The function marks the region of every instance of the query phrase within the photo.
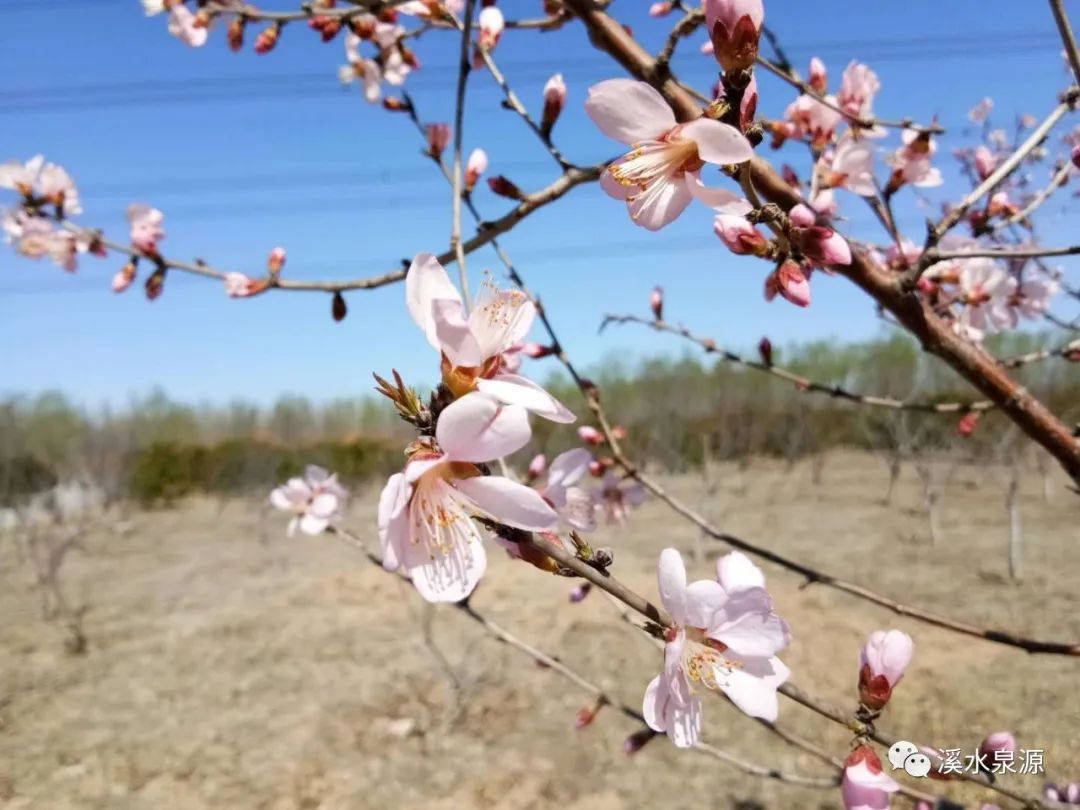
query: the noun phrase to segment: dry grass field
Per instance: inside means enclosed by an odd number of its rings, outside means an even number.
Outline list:
[[[704,807],[725,810],[840,807],[838,791],[801,788],[749,776],[695,752],[679,752],[660,736],[632,758],[621,753],[624,739],[639,727],[615,711],[603,710],[591,727],[574,731],[575,712],[590,700],[574,686],[495,640],[452,608],[430,610],[403,584],[330,537],[286,539],[283,521],[254,502],[193,500],[164,511],[139,512],[98,525],[65,564],[65,586],[73,602],[88,604],[86,655],[65,654],[60,626],[43,622],[29,571],[10,538],[0,538],[0,807],[4,810],[312,810],[412,809],[603,810]],[[960,469],[942,499],[942,540],[931,548],[917,478],[906,468],[891,506],[884,505],[886,466],[870,456],[830,455],[820,485],[812,484],[809,467],[760,461],[743,471],[719,466],[717,498],[705,503],[699,477],[669,477],[671,490],[725,529],[906,601],[980,623],[1047,638],[1080,640],[1080,500],[1057,481],[1048,503],[1034,474],[1023,487],[1026,577],[1019,585],[1007,579],[1006,516],[999,486],[978,470]],[[898,735],[970,751],[987,731],[1013,729],[1024,747],[1045,749],[1046,777],[1004,776],[1016,787],[1037,791],[1044,780],[1080,779],[1080,659],[1032,656],[1011,648],[953,635],[892,614],[765,565],[778,610],[792,625],[795,640],[784,656],[797,684],[840,705],[854,708],[857,650],[869,630],[896,626],[916,638],[916,658],[880,724]],[[647,638],[623,623],[600,593],[575,606],[567,600],[573,581],[542,575],[490,546],[490,570],[473,603],[494,619],[637,706],[661,659]],[[623,529],[603,529],[596,542],[615,549],[615,573],[653,598],[656,553],[667,544],[692,552],[696,533],[658,502],[648,502]],[[780,742],[718,698],[706,703],[706,739],[736,755],[808,774],[830,775],[828,766]],[[784,700],[780,722],[844,756],[846,732]],[[354,497],[347,525],[373,535],[375,490]],[[707,577],[722,546],[710,542],[690,575]],[[974,808],[993,796],[951,786],[951,795]]]

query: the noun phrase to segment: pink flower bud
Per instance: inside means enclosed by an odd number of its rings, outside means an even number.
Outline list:
[[[978,424],[981,414],[977,411],[972,411],[965,414],[959,421],[957,425],[957,431],[961,437],[968,438],[973,434]]]
[[[770,241],[762,234],[744,217],[726,214],[719,214],[714,220],[714,232],[735,255],[762,255],[768,251]]]
[[[996,752],[1015,752],[1017,749],[1017,743],[1013,734],[1007,731],[998,731],[990,734],[986,736],[979,746],[979,752],[992,762]]]
[[[989,148],[982,144],[974,150],[973,160],[976,171],[981,179],[984,180],[992,174],[998,161]]]
[[[806,205],[800,204],[789,211],[789,218],[792,226],[789,235],[793,244],[812,262],[822,265],[849,265],[852,259],[850,247],[844,238],[828,227],[815,225],[815,215]]]
[[[717,60],[725,71],[745,70],[753,66],[757,56],[759,41],[764,18],[763,0],[704,0],[703,8],[707,27]]]
[[[242,298],[251,297],[265,291],[269,285],[267,279],[253,279],[243,273],[231,272],[225,274],[223,281],[227,296],[234,298]]]
[[[280,25],[275,23],[261,31],[257,37],[255,42],[254,49],[257,54],[264,54],[268,53],[274,49],[280,36]]]
[[[590,706],[583,707],[577,711],[575,719],[575,730],[581,730],[592,724],[603,704],[599,703]]]
[[[561,73],[557,73],[548,79],[543,90],[544,105],[541,123],[541,131],[545,138],[549,138],[552,130],[565,105],[567,96],[567,88]]]
[[[771,274],[766,278],[765,293],[766,301],[771,301],[778,294],[789,302],[801,307],[810,306],[811,296],[809,280],[799,264],[791,260],[787,260]]]
[[[479,69],[484,66],[483,51],[490,51],[495,48],[505,27],[505,19],[500,9],[496,6],[491,5],[484,8],[480,13],[478,20],[480,32],[477,41],[478,47],[473,59],[473,67]]]
[[[663,321],[663,290],[661,286],[655,286],[650,295],[650,306],[656,321]]]
[[[595,478],[601,478],[605,473],[605,466],[598,460],[594,460],[590,462],[588,467],[590,475]]]
[[[1062,792],[1054,785],[1049,784],[1044,787],[1044,797],[1051,801],[1060,802],[1063,798]]]
[[[583,582],[574,588],[569,595],[569,601],[572,603],[577,604],[583,601],[588,595],[592,587],[590,582]]]
[[[1080,804],[1080,783],[1074,782],[1068,784],[1065,789],[1064,797],[1067,802],[1073,804]]]
[[[425,129],[428,147],[427,154],[434,158],[439,158],[449,143],[451,136],[451,128],[449,124],[445,123],[433,123],[427,125]]]
[[[134,260],[128,262],[123,268],[114,275],[111,286],[113,291],[117,293],[123,292],[132,284],[136,277],[137,268],[137,264]]]
[[[1075,168],[1080,168],[1080,143],[1079,145],[1074,146],[1071,155],[1071,160]]]
[[[465,176],[465,190],[470,193],[474,188],[480,177],[488,167],[488,157],[485,151],[481,148],[477,148],[472,151],[467,162]]]
[[[672,2],[669,1],[665,2],[654,2],[649,9],[649,15],[654,18],[660,18],[669,15],[674,7]]]
[[[658,734],[650,728],[644,728],[626,738],[623,745],[623,751],[628,756],[632,756],[638,752],[650,741]]]
[[[603,434],[595,428],[587,425],[578,428],[577,432],[580,440],[586,444],[594,446],[602,445],[605,441]]]
[[[533,359],[542,359],[555,353],[555,347],[531,342],[522,344],[520,349],[521,353]]]
[[[913,652],[913,643],[911,637],[898,630],[873,632],[860,652],[859,693],[861,702],[871,709],[879,710],[887,704],[893,690],[901,680],[911,660]]]
[[[611,430],[611,435],[615,441],[621,441],[625,440],[627,433],[626,428],[621,425],[616,425]]]
[[[813,57],[810,62],[808,84],[819,94],[824,95],[827,90],[827,71],[824,63],[817,57]]]
[[[881,761],[872,748],[863,744],[855,749],[845,761],[841,789],[841,796],[845,810],[864,810],[868,808],[887,808],[890,804],[889,794],[898,790],[900,786],[884,772]]]
[[[269,274],[275,277],[279,275],[285,264],[287,256],[286,251],[283,247],[278,246],[272,249],[267,260],[267,267]]]
[[[545,471],[547,464],[546,456],[541,453],[533,457],[528,466],[527,471],[527,476],[528,480],[532,481],[540,477]]]
[[[147,279],[144,285],[145,294],[148,300],[152,301],[157,299],[163,293],[166,271],[164,267],[158,267]]]
[[[246,25],[246,19],[241,16],[237,16],[231,21],[227,30],[227,39],[230,49],[234,52],[239,52],[243,47],[244,33]]]

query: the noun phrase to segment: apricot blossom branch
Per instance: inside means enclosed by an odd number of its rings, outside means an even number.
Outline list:
[[[602,320],[601,331],[609,324],[640,324],[656,331],[677,335],[695,343],[707,353],[717,355],[721,360],[772,375],[794,385],[799,391],[817,393],[858,404],[891,409],[933,413],[964,413],[989,410],[995,407],[994,403],[984,400],[965,402],[929,402],[901,400],[890,397],[863,394],[849,390],[840,385],[817,382],[768,361],[753,360],[721,347],[712,339],[698,336],[682,325],[675,325],[663,320],[649,319],[632,315],[609,315]]]
[[[533,644],[524,640],[485,615],[467,599],[450,605],[480,626],[493,638],[517,650],[545,668],[559,675],[595,699],[596,710],[605,705],[646,726],[644,714],[574,670],[557,657],[545,652]],[[710,744],[699,741],[693,749],[750,775],[800,786],[834,790],[840,782],[837,777],[821,777],[786,771],[744,760]],[[336,526],[330,526],[326,530],[347,545],[363,554],[370,562],[381,570],[385,567],[383,557],[371,550],[363,540],[347,530]]]

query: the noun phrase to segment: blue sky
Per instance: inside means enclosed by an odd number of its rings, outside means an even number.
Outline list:
[[[287,247],[289,278],[349,278],[383,273],[417,252],[445,250],[450,230],[449,186],[418,153],[421,145],[407,119],[366,105],[356,88],[342,89],[335,76],[344,53],[341,39],[324,46],[305,26],[291,26],[271,55],[231,54],[219,28],[202,50],[190,50],[166,33],[164,18],[145,19],[137,0],[0,0],[4,31],[0,60],[0,160],[42,153],[68,168],[82,189],[85,222],[125,239],[124,208],[134,200],[162,207],[167,217],[166,254],[257,274],[274,244]],[[87,403],[120,402],[159,383],[178,399],[224,401],[237,396],[265,402],[290,391],[321,399],[369,391],[371,371],[398,367],[414,384],[431,384],[437,372],[436,358],[406,316],[401,285],[349,295],[346,322],[333,324],[326,295],[273,293],[248,301],[228,301],[217,283],[173,273],[160,300],[148,304],[138,287],[116,296],[107,286],[121,259],[85,259],[76,275],[2,251],[0,260],[0,392],[61,388]],[[729,255],[711,233],[709,211],[697,206],[658,235],[633,227],[622,206],[589,185],[533,216],[501,241],[546,304],[572,356],[587,367],[613,352],[636,356],[684,350],[678,343],[641,331],[595,332],[604,312],[646,311],[649,291],[659,281],[666,289],[669,315],[726,344],[751,347],[765,333],[778,343],[813,338],[862,339],[883,332],[872,304],[845,280],[815,276],[813,305],[808,311],[761,299],[765,264]],[[1019,112],[1044,116],[1067,81],[1047,4],[1009,0],[911,0],[901,3],[770,0],[766,18],[801,69],[815,53],[827,61],[833,88],[850,58],[869,62],[883,80],[875,111],[885,117],[941,118],[951,131],[941,142],[941,166],[954,179],[950,149],[965,142],[966,111],[986,94],[995,98],[995,120],[1008,127]],[[508,30],[494,55],[526,104],[538,115],[542,84],[551,73],[564,72],[571,96],[555,136],[570,159],[583,165],[615,153],[617,147],[596,132],[581,108],[587,85],[622,73],[572,25],[552,34]],[[486,73],[472,75],[464,143],[489,151],[493,173],[504,173],[527,191],[553,180],[556,167],[514,114],[500,108],[501,93]],[[424,65],[408,85],[425,120],[451,120],[457,43],[454,35],[428,34],[415,46]],[[646,16],[646,0],[619,0],[612,9],[653,50],[659,47],[666,29]],[[682,47],[675,69],[704,90],[711,84],[716,64],[697,53],[701,33]],[[761,113],[777,116],[795,94],[778,81],[761,78]],[[878,240],[868,210],[857,198],[843,197],[850,232]],[[924,216],[907,190],[898,197],[901,226],[918,238]],[[1059,204],[1049,208],[1043,232],[1049,242],[1071,230]],[[494,219],[510,206],[483,187],[474,198],[484,215]],[[483,269],[501,269],[493,253],[483,249],[468,262],[474,289]],[[507,17],[535,16],[540,0],[503,0]],[[776,156],[806,172],[804,153],[795,146]],[[1044,182],[1049,169],[1036,168],[1035,181]]]

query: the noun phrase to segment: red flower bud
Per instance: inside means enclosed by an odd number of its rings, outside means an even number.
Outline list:
[[[513,200],[520,201],[524,199],[524,194],[514,183],[501,174],[488,179],[489,188],[496,194]]]

